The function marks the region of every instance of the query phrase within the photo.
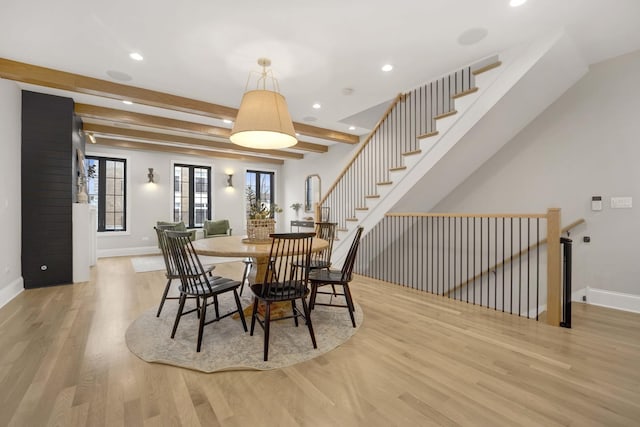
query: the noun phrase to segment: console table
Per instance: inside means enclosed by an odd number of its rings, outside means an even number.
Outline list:
[[[293,227],[297,227],[299,232],[300,227],[307,228],[314,228],[315,224],[313,220],[291,220],[290,223],[290,230],[292,233]]]

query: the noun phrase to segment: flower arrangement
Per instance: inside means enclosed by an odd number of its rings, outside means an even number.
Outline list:
[[[246,196],[248,207],[248,211],[249,219],[267,219],[272,218],[274,214],[282,212],[282,209],[278,207],[275,203],[268,207],[265,203],[258,202],[257,197],[254,190],[250,186],[246,190]]]
[[[290,207],[295,211],[296,215],[297,215],[302,206],[302,204],[297,202],[295,203],[293,203]]]

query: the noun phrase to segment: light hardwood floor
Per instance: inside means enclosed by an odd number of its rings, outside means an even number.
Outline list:
[[[323,426],[530,425],[539,426],[640,425],[640,315],[574,303],[574,329],[568,330],[359,277],[353,283],[354,299],[363,307],[364,321],[360,331],[345,344],[322,357],[285,369],[261,372],[242,371],[205,374],[163,365],[145,363],[129,352],[124,341],[125,328],[142,312],[157,305],[164,283],[162,272],[134,273],[128,258],[100,259],[89,283],[26,291],[0,310],[0,426],[101,426],[106,425],[167,426]],[[242,264],[221,264],[218,274],[240,276]],[[204,334],[214,334],[215,324],[208,326]]]

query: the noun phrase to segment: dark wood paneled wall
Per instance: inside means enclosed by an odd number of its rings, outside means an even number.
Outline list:
[[[22,150],[21,157],[22,209],[22,271],[25,288],[41,287],[72,282],[72,203],[75,197],[76,178],[75,166],[76,148],[81,138],[78,133],[79,124],[74,117],[74,104],[72,99],[26,91],[22,93]]]

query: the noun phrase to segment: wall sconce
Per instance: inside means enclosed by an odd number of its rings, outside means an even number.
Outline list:
[[[233,187],[233,183],[232,180],[233,174],[227,174],[227,187]]]
[[[148,180],[148,183],[155,183],[154,178],[154,169],[152,168],[148,168],[148,172],[147,176]]]

